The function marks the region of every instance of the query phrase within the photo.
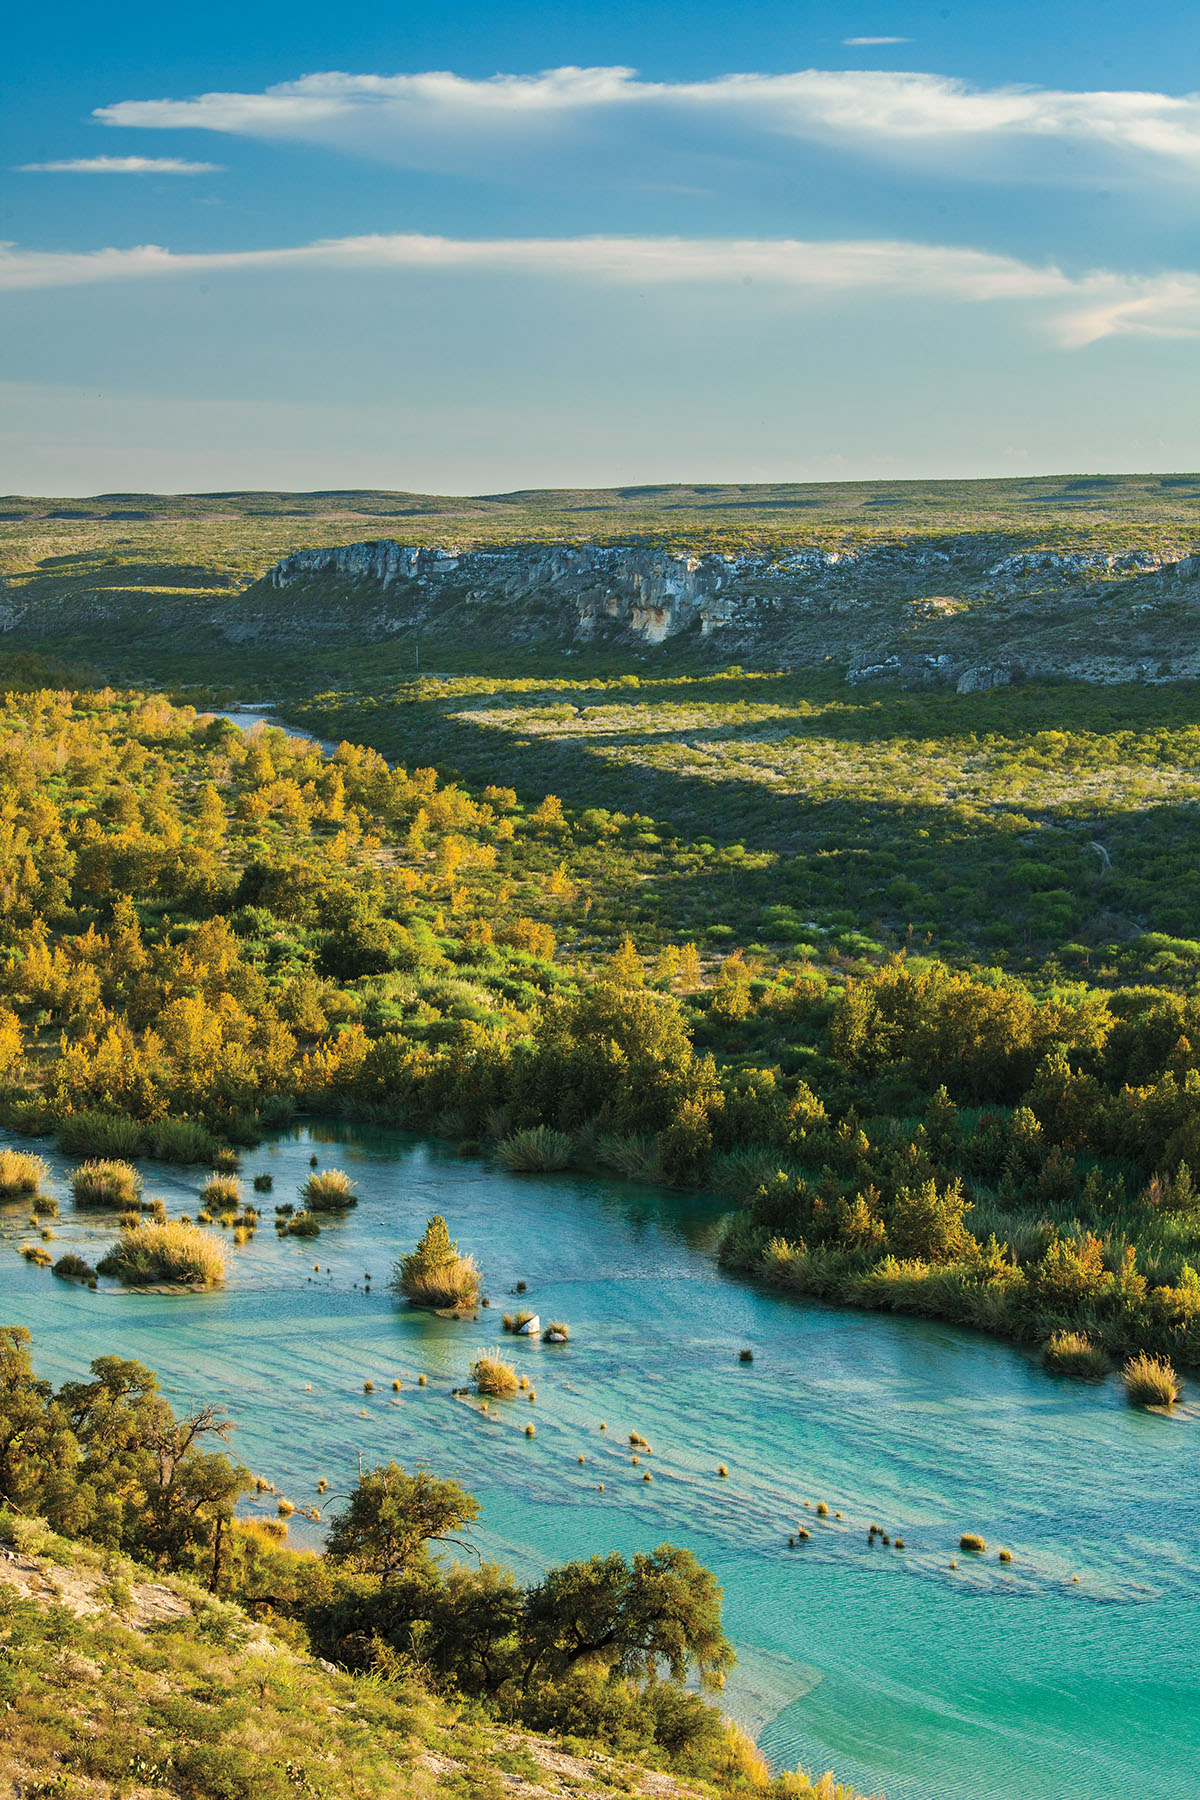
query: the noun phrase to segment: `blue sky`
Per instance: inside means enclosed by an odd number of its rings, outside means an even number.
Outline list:
[[[17,19],[6,47],[0,271],[0,488],[27,493],[366,486],[457,492],[671,480],[761,480],[1194,468],[1200,465],[1200,32],[1193,7],[1157,4],[901,3],[631,5],[281,5],[221,3],[200,8],[74,6]]]

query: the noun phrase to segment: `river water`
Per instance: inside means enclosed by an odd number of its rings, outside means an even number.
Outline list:
[[[202,1296],[95,1292],[59,1281],[22,1260],[23,1206],[0,1211],[0,1321],[29,1325],[41,1373],[60,1381],[100,1353],[137,1357],[157,1370],[177,1407],[191,1399],[223,1403],[237,1423],[232,1448],[298,1506],[316,1504],[318,1477],[331,1484],[326,1507],[352,1483],[360,1460],[393,1459],[460,1479],[483,1503],[477,1545],[524,1574],[593,1551],[691,1547],[719,1575],[728,1631],[740,1652],[725,1699],[775,1764],[832,1769],[890,1800],[1115,1800],[1116,1795],[1200,1796],[1200,1421],[1132,1411],[1111,1382],[1100,1389],[1049,1377],[1021,1350],[941,1325],[829,1309],[776,1296],[722,1274],[714,1264],[721,1210],[711,1201],[588,1176],[514,1177],[446,1149],[382,1129],[306,1127],[247,1152],[243,1176],[250,1196],[264,1211],[264,1229],[234,1249],[225,1290]],[[444,1213],[462,1248],[478,1256],[492,1304],[475,1322],[430,1317],[395,1304],[385,1284],[393,1258],[414,1243],[429,1213]],[[295,1200],[312,1154],[353,1174],[361,1204],[314,1239],[277,1241],[271,1207]],[[536,1404],[522,1396],[488,1412],[451,1398],[478,1349],[500,1343],[536,1387]],[[94,1261],[115,1232],[112,1216],[75,1213],[62,1180],[65,1161],[47,1151],[61,1202],[54,1254],[78,1245]],[[500,1312],[525,1304],[573,1329],[566,1348],[500,1337]],[[195,1212],[201,1172],[143,1165],[171,1213]],[[867,1546],[868,1524],[904,1538],[906,1549]],[[960,1554],[963,1531],[982,1534],[987,1557]],[[628,1435],[637,1430],[654,1447],[631,1464]],[[250,1177],[271,1172],[275,1191],[251,1197]]]

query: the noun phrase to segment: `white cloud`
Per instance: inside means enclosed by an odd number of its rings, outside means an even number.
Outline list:
[[[993,302],[1035,307],[1034,323],[1046,325],[1061,344],[1076,347],[1113,335],[1200,336],[1200,275],[1184,271],[1141,277],[1098,271],[1074,278],[1051,265],[1035,266],[1011,257],[958,248],[889,240],[811,241],[768,239],[729,240],[613,237],[471,240],[409,234],[382,234],[316,241],[302,246],[246,251],[176,253],[157,245],[83,252],[30,251],[0,245],[0,290],[14,291],[170,276],[202,276],[260,270],[309,270],[496,273],[591,283],[727,287],[733,284],[800,299],[864,291],[960,304]]]
[[[954,78],[916,72],[806,70],[782,75],[727,74],[709,81],[673,84],[641,80],[629,67],[562,68],[472,81],[446,71],[386,76],[325,71],[255,93],[215,92],[184,100],[128,100],[98,109],[94,117],[109,126],[199,130],[320,143],[412,167],[476,171],[580,143],[593,156],[614,154],[627,146],[640,119],[661,146],[693,144],[698,126],[710,151],[730,137],[777,159],[786,140],[821,142],[912,161],[934,161],[944,173],[963,174],[1005,164],[1023,143],[1060,144],[1151,160],[1156,167],[1188,175],[1200,170],[1200,94],[1180,96],[1138,91],[1065,91],[1019,86],[984,89]]]
[[[69,159],[20,165],[19,172],[42,172],[100,174],[170,174],[189,175],[219,172],[223,166],[211,162],[166,158],[96,156],[98,157]]]
[[[848,47],[867,47],[893,45],[912,42],[911,38],[903,36],[883,35],[876,36],[856,36],[844,38],[842,44]]]

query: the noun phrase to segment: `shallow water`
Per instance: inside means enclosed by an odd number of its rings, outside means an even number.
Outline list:
[[[243,1175],[274,1174],[258,1239],[231,1253],[227,1289],[205,1296],[89,1292],[25,1264],[16,1249],[31,1238],[23,1206],[0,1210],[0,1320],[32,1327],[39,1371],[58,1381],[109,1351],[155,1367],[175,1401],[219,1399],[238,1422],[233,1451],[297,1504],[314,1504],[318,1476],[343,1495],[359,1466],[391,1457],[457,1477],[483,1502],[477,1544],[522,1572],[595,1551],[684,1543],[717,1572],[740,1662],[725,1699],[775,1763],[829,1768],[890,1800],[1113,1800],[1118,1794],[1200,1796],[1200,1522],[1198,1421],[1134,1413],[1110,1383],[1097,1390],[1048,1377],[1021,1351],[947,1327],[798,1304],[721,1275],[712,1258],[720,1214],[714,1202],[573,1175],[516,1178],[396,1133],[348,1128],[305,1130],[247,1153]],[[413,1314],[390,1300],[385,1276],[435,1210],[482,1263],[493,1306],[471,1323]],[[313,1150],[356,1178],[361,1204],[313,1240],[275,1240],[270,1208],[295,1198]],[[451,1397],[478,1349],[500,1342],[537,1389],[484,1415]],[[529,1283],[520,1303],[572,1324],[568,1348],[500,1337],[500,1314],[518,1277]],[[93,1261],[115,1232],[111,1215],[77,1214],[58,1179],[62,1212],[52,1250],[79,1244]],[[194,1214],[199,1174],[145,1164],[147,1190]],[[964,1529],[1013,1549],[1011,1566],[956,1551]],[[905,1538],[905,1551],[867,1546],[870,1522]],[[648,1437],[654,1454],[631,1466],[628,1433]],[[787,1548],[799,1520],[811,1541]]]

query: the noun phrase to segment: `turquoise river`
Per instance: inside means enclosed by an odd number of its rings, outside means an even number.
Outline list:
[[[129,1294],[106,1282],[93,1293],[24,1262],[25,1207],[0,1214],[0,1321],[30,1326],[40,1372],[58,1381],[110,1351],[156,1368],[175,1404],[214,1399],[237,1421],[232,1449],[297,1505],[313,1505],[323,1476],[335,1507],[359,1465],[392,1458],[455,1476],[482,1500],[478,1547],[529,1575],[548,1563],[599,1551],[684,1543],[717,1572],[740,1662],[725,1699],[775,1764],[831,1769],[887,1800],[1116,1800],[1116,1796],[1200,1796],[1200,1429],[1186,1404],[1173,1419],[1128,1409],[1113,1382],[1092,1388],[1049,1377],[1020,1349],[943,1326],[798,1304],[723,1275],[715,1264],[719,1204],[582,1175],[515,1177],[395,1132],[308,1127],[247,1152],[242,1179],[272,1173],[261,1232],[230,1255],[226,1288],[207,1295]],[[473,1323],[415,1314],[391,1299],[386,1274],[435,1211],[481,1263],[492,1304]],[[539,1315],[571,1323],[570,1346],[503,1340],[537,1391],[484,1413],[452,1397],[477,1349],[500,1342],[500,1317],[519,1278]],[[276,1239],[270,1208],[295,1199],[313,1152],[353,1174],[361,1203],[314,1240]],[[61,1159],[46,1151],[61,1205],[53,1252],[77,1245],[94,1261],[117,1227],[112,1216],[74,1213]],[[202,1173],[145,1165],[146,1191],[191,1214]],[[957,1552],[961,1532],[979,1532],[992,1548],[981,1558]],[[905,1540],[904,1550],[867,1545],[870,1522]],[[647,1437],[654,1452],[631,1465],[629,1432]],[[812,1537],[788,1548],[799,1521]]]

